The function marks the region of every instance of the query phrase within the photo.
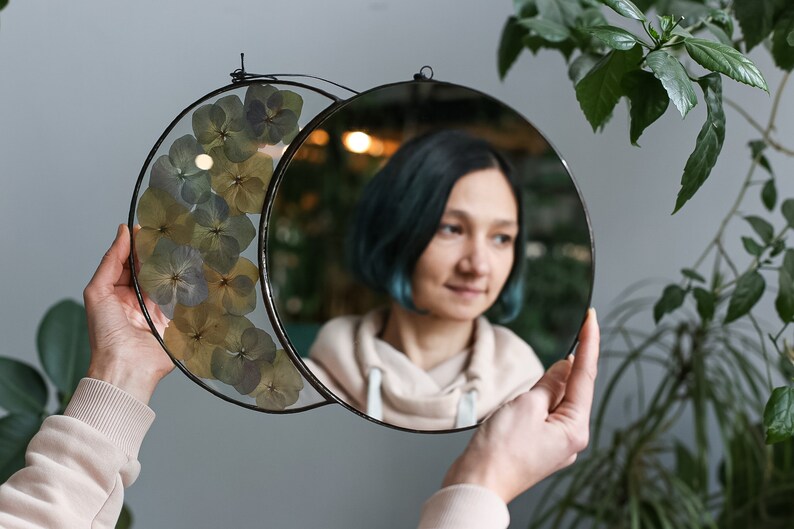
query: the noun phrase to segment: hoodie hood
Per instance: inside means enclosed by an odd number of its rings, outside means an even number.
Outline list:
[[[473,346],[428,371],[421,370],[405,355],[377,337],[384,327],[387,309],[380,309],[361,316],[345,316],[333,319],[322,327],[310,351],[307,365],[322,383],[339,398],[360,411],[390,424],[407,428],[425,430],[441,430],[470,425],[486,417],[502,404],[533,386],[543,373],[543,366],[529,345],[507,328],[489,323],[485,316],[476,319]]]

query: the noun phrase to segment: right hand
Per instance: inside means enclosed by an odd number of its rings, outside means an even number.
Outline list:
[[[578,453],[586,448],[589,438],[589,424],[599,352],[599,330],[594,309],[590,309],[580,335],[575,357],[559,361],[550,368],[532,389],[504,405],[480,427],[461,456],[453,464],[444,481],[444,486],[462,483],[471,483],[487,487],[496,493],[507,503],[543,479],[560,469],[573,463]]]
[[[148,402],[160,380],[174,369],[174,365],[153,334],[144,316],[131,283],[131,275],[129,266],[130,236],[127,226],[122,224],[119,228],[115,240],[103,257],[93,277],[83,292],[87,315],[91,352],[91,358],[87,376],[107,382],[125,391],[144,403]],[[144,297],[148,312],[161,336],[168,322],[157,305]]]

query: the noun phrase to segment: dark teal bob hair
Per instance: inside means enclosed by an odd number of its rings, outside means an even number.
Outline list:
[[[490,312],[501,322],[510,321],[518,315],[522,306],[525,233],[520,188],[506,159],[487,142],[460,131],[442,130],[413,138],[403,145],[365,187],[354,213],[347,243],[349,268],[358,280],[375,291],[387,294],[407,309],[422,312],[414,305],[411,288],[411,279],[416,263],[436,232],[453,186],[462,177],[474,171],[497,168],[504,174],[517,201],[519,231],[514,243],[514,263],[506,282]]]

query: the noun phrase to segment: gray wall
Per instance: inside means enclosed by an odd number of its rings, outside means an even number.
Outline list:
[[[633,281],[648,277],[674,277],[680,267],[689,265],[714,231],[748,166],[748,127],[731,111],[725,152],[713,176],[687,208],[671,218],[681,170],[705,115],[701,105],[684,124],[672,109],[642,140],[643,149],[628,146],[626,108],[619,108],[604,134],[593,135],[579,110],[560,58],[556,54],[524,55],[504,84],[496,76],[495,52],[501,27],[512,7],[511,1],[437,0],[365,0],[266,2],[260,0],[136,2],[14,0],[0,15],[0,284],[2,353],[34,361],[35,328],[46,308],[63,297],[78,298],[120,222],[125,222],[134,180],[148,151],[165,126],[188,103],[226,82],[244,50],[249,71],[313,73],[359,89],[409,78],[422,64],[432,64],[439,79],[475,87],[500,98],[529,117],[560,148],[580,182],[595,228],[598,260],[594,303],[604,315],[615,295]],[[448,465],[465,444],[470,434],[436,436],[402,433],[373,425],[333,405],[293,416],[265,416],[223,403],[175,372],[161,386],[151,404],[159,415],[141,451],[142,475],[127,495],[140,527],[410,527],[416,522],[421,502],[437,488]],[[728,94],[764,116],[771,102],[767,95],[730,82]],[[531,491],[512,504],[515,528],[529,521],[538,491]],[[784,106],[780,138],[793,138],[791,97]],[[773,86],[781,76],[765,61],[760,62]],[[793,163],[778,162],[779,174],[789,176]]]

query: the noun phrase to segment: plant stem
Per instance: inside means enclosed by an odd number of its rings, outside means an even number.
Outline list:
[[[752,177],[760,159],[760,153],[753,160],[736,199],[726,215],[721,222],[716,235],[706,247],[701,255],[697,260],[693,268],[697,269],[713,248],[716,246],[724,252],[721,241],[728,224],[732,218],[737,212],[745,197],[747,191],[752,181]],[[779,85],[774,98],[767,125],[765,129],[761,129],[759,125],[742,109],[740,114],[748,120],[752,126],[759,128],[766,140],[773,129],[777,115],[782,95],[790,74],[786,73],[783,77]]]

